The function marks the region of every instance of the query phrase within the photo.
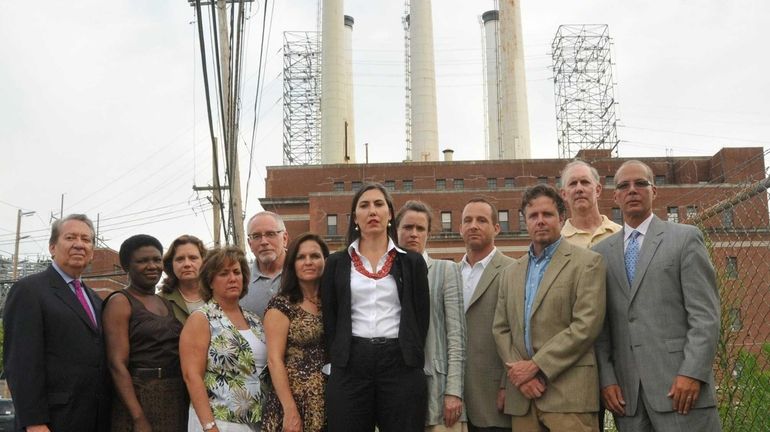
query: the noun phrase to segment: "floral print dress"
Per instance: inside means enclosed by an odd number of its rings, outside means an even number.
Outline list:
[[[236,423],[255,425],[261,421],[262,411],[260,400],[260,386],[259,375],[265,365],[264,348],[262,358],[258,359],[248,342],[228,318],[216,302],[212,299],[197,311],[203,313],[209,321],[211,336],[206,370],[204,380],[214,417],[218,420]],[[256,336],[259,343],[264,345],[265,339],[262,323],[256,315],[244,310],[243,314],[251,330]]]

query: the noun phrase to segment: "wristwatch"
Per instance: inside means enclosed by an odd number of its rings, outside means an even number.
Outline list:
[[[203,424],[202,423],[202,427],[203,431],[208,431],[213,430],[217,426],[215,421],[211,420],[213,421]]]

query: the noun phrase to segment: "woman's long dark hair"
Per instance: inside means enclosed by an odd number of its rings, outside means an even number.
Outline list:
[[[390,223],[387,229],[388,236],[392,239],[397,239],[395,221],[395,213],[392,198],[386,188],[381,183],[365,183],[355,194],[352,201],[347,233],[347,244],[350,245],[356,240],[360,238],[360,231],[356,229],[355,218],[355,214],[358,202],[363,194],[369,190],[376,189],[382,193],[389,209],[390,215]]]
[[[299,249],[302,243],[309,241],[315,241],[320,247],[325,260],[329,255],[329,249],[323,238],[316,234],[309,232],[300,235],[292,240],[288,247],[282,271],[281,280],[281,286],[279,294],[288,298],[291,303],[301,303],[304,299],[301,288],[300,288],[295,266]]]

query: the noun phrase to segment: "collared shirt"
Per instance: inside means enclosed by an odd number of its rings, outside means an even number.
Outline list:
[[[571,224],[571,218],[566,221],[561,231],[561,235],[572,244],[582,247],[591,247],[623,228],[622,226],[612,221],[604,215],[601,215],[601,224],[592,232],[580,229]]]
[[[77,295],[75,291],[74,285],[71,283],[76,279],[66,273],[57,265],[55,261],[52,261],[52,266],[63,279],[73,294]],[[96,316],[94,308],[89,295],[85,294],[84,297],[90,309],[92,318]],[[85,293],[85,286],[81,284]]]
[[[262,321],[269,301],[279,291],[281,283],[281,271],[271,277],[264,275],[259,269],[258,264],[255,260],[251,267],[251,280],[249,284],[247,295],[240,300],[241,307],[256,314]]]
[[[531,244],[528,252],[529,257],[525,289],[525,346],[530,357],[534,355],[531,339],[531,333],[530,322],[533,304],[545,272],[553,256],[554,252],[558,247],[562,239],[561,236],[557,241],[547,246],[539,257],[535,255],[534,250]]]
[[[389,274],[379,279],[373,279],[359,272],[355,266],[351,266],[350,286],[351,290],[351,313],[352,335],[357,337],[372,338],[378,337],[391,338],[397,338],[399,333],[401,307],[395,278]],[[387,248],[374,267],[360,251],[358,239],[347,248],[350,255],[355,250],[365,268],[371,273],[375,273],[383,267],[390,251],[394,249],[399,253],[405,254],[406,252],[396,246],[393,241],[389,239]]]
[[[624,253],[629,243],[631,233],[635,230],[641,234],[637,237],[637,241],[639,244],[639,249],[640,251],[648,229],[654,214],[650,214],[647,219],[646,219],[635,228],[630,227],[628,224],[624,223]]]
[[[471,266],[467,259],[467,254],[463,256],[460,266],[463,280],[463,292],[464,308],[467,313],[471,299],[478,283],[485,269],[497,251],[496,247],[493,247],[492,251],[485,257]]]

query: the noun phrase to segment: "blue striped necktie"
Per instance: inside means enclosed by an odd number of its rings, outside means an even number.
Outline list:
[[[635,229],[631,234],[629,240],[625,253],[624,258],[627,276],[628,277],[629,285],[631,285],[634,279],[640,251],[640,246],[638,238],[641,233]]]

